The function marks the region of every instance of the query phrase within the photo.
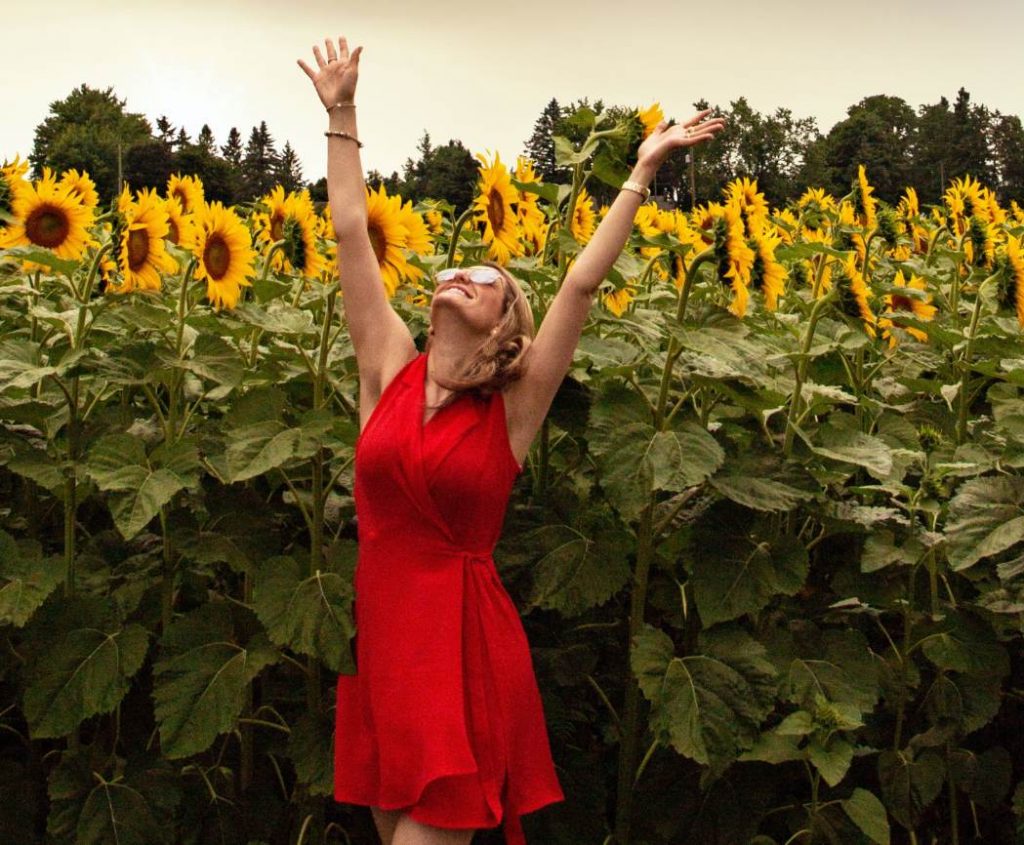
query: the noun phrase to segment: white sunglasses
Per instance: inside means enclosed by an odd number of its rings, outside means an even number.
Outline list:
[[[439,284],[454,280],[460,273],[465,275],[472,282],[476,284],[494,284],[502,275],[499,271],[491,267],[483,266],[477,266],[469,269],[461,268],[445,268],[434,275],[435,282]]]

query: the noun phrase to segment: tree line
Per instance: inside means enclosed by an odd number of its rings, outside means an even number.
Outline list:
[[[874,94],[847,108],[847,117],[822,134],[814,117],[796,117],[788,107],[761,114],[743,97],[715,110],[727,118],[727,128],[688,156],[671,156],[656,176],[653,192],[663,203],[686,208],[720,198],[722,186],[739,176],[753,178],[772,204],[781,205],[810,186],[825,188],[836,195],[845,195],[860,163],[865,165],[878,197],[894,203],[907,186],[915,187],[922,202],[937,202],[951,179],[969,175],[994,189],[1002,202],[1024,202],[1024,128],[1018,115],[1005,115],[973,101],[962,87],[951,104],[947,97],[915,108],[899,97]],[[201,176],[209,199],[232,203],[250,202],[280,182],[287,190],[309,188],[314,200],[327,201],[325,178],[308,184],[289,141],[279,151],[265,121],[253,126],[245,143],[236,127],[219,147],[206,123],[194,138],[161,115],[154,128],[143,115],[129,112],[109,87],[105,92],[83,85],[50,106],[50,115],[37,127],[30,160],[38,177],[44,165],[60,170],[72,167],[88,169],[105,201],[116,195],[119,179],[134,188],[163,188],[174,171]],[[367,184],[414,201],[429,197],[447,200],[460,212],[473,201],[479,163],[457,138],[437,146],[425,130],[412,157],[389,176],[372,169],[366,176]],[[539,177],[547,182],[568,183],[571,170],[557,166],[553,137],[560,135],[582,141],[574,117],[584,107],[599,114],[624,115],[633,109],[584,98],[563,105],[552,97],[538,117],[522,151],[533,160]],[[611,203],[617,190],[594,179],[588,187],[598,203]],[[703,100],[694,103],[696,109],[711,107]]]
[[[193,140],[184,127],[174,127],[165,115],[158,118],[155,127],[141,114],[126,111],[126,101],[117,98],[110,87],[102,91],[82,84],[63,99],[50,104],[50,114],[36,127],[32,152],[28,155],[35,175],[40,176],[45,165],[60,171],[70,168],[86,169],[95,182],[102,201],[108,202],[118,193],[119,185],[128,184],[132,189],[155,188],[163,192],[172,173],[197,175],[203,180],[206,198],[230,204],[248,202],[264,194],[280,182],[288,191],[306,187],[298,157],[288,141],[279,151],[265,120],[252,128],[245,144],[237,127],[232,127],[224,144],[218,145],[209,124],[204,124]]]

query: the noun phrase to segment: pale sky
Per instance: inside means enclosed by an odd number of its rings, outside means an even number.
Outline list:
[[[346,35],[351,46],[364,45],[357,101],[364,169],[399,170],[426,128],[437,145],[457,137],[473,152],[499,151],[503,160],[513,164],[543,107],[553,97],[563,104],[584,96],[611,104],[642,106],[660,100],[667,116],[685,120],[700,97],[723,106],[742,95],[762,113],[785,105],[798,117],[814,116],[823,132],[843,118],[847,107],[866,96],[883,93],[902,97],[915,107],[966,87],[974,100],[1007,114],[1024,114],[1024,57],[1019,46],[1024,20],[1023,0],[925,0],[666,2],[519,0],[506,4],[445,0],[291,0],[187,0],[127,3],[108,0],[20,0],[3,5],[5,84],[1,87],[0,160],[30,153],[35,126],[47,116],[50,104],[83,83],[102,90],[111,85],[130,111],[143,113],[153,125],[161,113],[194,137],[206,121],[220,146],[235,125],[246,141],[252,126],[265,119],[280,150],[288,139],[299,154],[306,180],[325,175],[327,115],[296,58],[314,65],[311,47],[328,36]]]

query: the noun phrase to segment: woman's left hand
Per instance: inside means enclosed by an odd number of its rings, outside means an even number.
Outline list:
[[[717,117],[706,119],[713,109],[706,109],[696,114],[684,123],[669,126],[667,121],[662,121],[640,145],[637,152],[638,163],[646,163],[658,168],[675,148],[689,147],[710,139],[725,126],[725,118]]]

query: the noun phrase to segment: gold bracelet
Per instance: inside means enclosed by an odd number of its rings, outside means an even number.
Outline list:
[[[642,197],[644,203],[650,198],[650,189],[636,182],[627,180],[622,184],[620,189],[629,190],[639,193]]]
[[[338,130],[329,130],[324,132],[325,136],[334,136],[351,140],[355,142],[360,149],[363,145],[358,139],[346,132]]]
[[[338,102],[326,107],[326,111],[330,112],[333,109],[341,107],[348,107],[355,108],[355,103]]]

